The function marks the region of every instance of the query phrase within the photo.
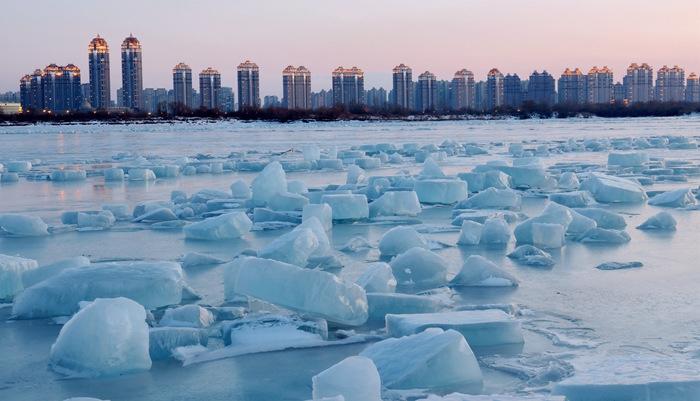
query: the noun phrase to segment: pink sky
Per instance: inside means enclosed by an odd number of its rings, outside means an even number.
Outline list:
[[[481,80],[492,66],[525,77],[535,69],[545,69],[557,76],[567,67],[579,67],[586,71],[593,65],[607,65],[614,69],[615,79],[619,81],[629,62],[646,62],[656,69],[665,64],[683,66],[687,72],[700,72],[700,3],[696,0],[666,0],[662,2],[641,0],[516,0],[498,1],[476,0],[377,0],[335,1],[329,0],[265,1],[190,0],[129,0],[113,1],[73,0],[58,8],[56,1],[34,0],[31,4],[18,0],[1,0],[0,21],[5,37],[0,43],[0,91],[17,90],[20,76],[53,62],[58,64],[75,63],[84,71],[83,81],[87,81],[87,43],[97,32],[106,38],[111,49],[113,91],[121,86],[119,44],[131,32],[141,40],[144,50],[144,87],[171,87],[171,69],[177,62],[185,61],[197,72],[209,66],[219,69],[225,86],[234,86],[236,64],[249,57],[261,67],[261,95],[281,93],[281,70],[287,65],[305,65],[311,70],[314,91],[330,87],[330,71],[339,65],[356,65],[366,71],[366,86],[391,86],[390,73],[392,66],[402,62],[412,67],[415,76],[428,69],[442,79],[450,79],[456,70],[467,67]]]

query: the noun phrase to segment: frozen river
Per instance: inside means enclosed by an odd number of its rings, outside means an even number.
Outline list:
[[[451,177],[491,161],[513,162],[507,145],[523,142],[526,149],[546,148],[550,151],[540,157],[549,174],[558,175],[563,164],[605,172],[609,153],[627,149],[630,138],[667,136],[687,138],[692,144],[700,135],[700,116],[676,118],[532,120],[516,121],[291,123],[287,124],[227,122],[138,125],[0,126],[0,162],[33,161],[33,171],[19,174],[20,181],[0,183],[0,213],[19,213],[41,217],[49,226],[62,228],[45,237],[0,236],[0,253],[38,260],[39,266],[82,254],[94,261],[132,259],[177,261],[184,253],[199,252],[229,261],[245,250],[258,250],[290,229],[253,231],[239,239],[219,241],[187,241],[182,230],[156,230],[143,223],[119,222],[111,229],[88,231],[67,229],[60,223],[63,211],[99,210],[106,203],[124,203],[132,207],[143,201],[170,200],[171,191],[185,191],[189,196],[204,188],[226,191],[235,180],[252,181],[259,172],[238,170],[137,182],[104,182],[102,168],[128,165],[138,158],[163,164],[179,164],[184,157],[228,161],[245,152],[248,159],[270,160],[270,152],[287,152],[281,158],[302,157],[297,151],[310,144],[325,150],[335,147],[340,151],[374,143],[440,145],[446,140],[473,144],[489,152],[481,155],[449,154],[437,163]],[[474,348],[485,380],[482,389],[450,388],[461,392],[547,394],[559,382],[577,373],[577,367],[615,355],[646,355],[683,363],[700,358],[700,267],[700,210],[651,206],[645,202],[601,206],[624,216],[631,241],[620,244],[594,244],[567,240],[565,247],[549,251],[556,263],[550,268],[527,267],[505,256],[517,247],[512,237],[506,246],[458,246],[459,227],[452,225],[452,206],[425,206],[416,219],[425,237],[444,245],[434,251],[448,261],[451,276],[457,273],[468,255],[483,255],[517,278],[521,285],[510,288],[441,288],[436,293],[448,300],[449,310],[488,304],[509,304],[518,309],[525,341],[523,347]],[[0,400],[58,400],[84,395],[114,401],[139,400],[310,400],[312,377],[340,360],[363,351],[367,343],[253,354],[184,366],[176,360],[155,361],[149,371],[104,378],[68,379],[48,368],[50,349],[62,327],[50,320],[8,320],[13,309],[9,303],[0,308]],[[344,267],[331,271],[347,281],[355,280],[370,262],[382,259],[375,245],[393,225],[368,221],[334,225],[329,237],[336,250],[358,235],[374,246],[358,252],[337,252]],[[219,306],[225,302],[222,266],[205,266],[185,269],[185,281],[201,296],[200,305]],[[303,181],[309,189],[346,183],[346,170],[288,171],[286,179]],[[643,149],[652,162],[673,160],[692,166],[700,165],[699,149],[662,146]],[[405,156],[403,162],[366,170],[368,177],[420,173],[423,164]],[[657,180],[643,187],[652,197],[657,192],[683,188],[698,189],[700,175],[686,174],[682,180]],[[676,231],[644,231],[634,228],[659,211],[668,211],[677,221]],[[547,191],[523,191],[522,214],[537,217],[546,205]],[[40,178],[59,168],[87,170],[88,179],[76,182],[56,182]],[[642,261],[642,268],[600,271],[596,266],[610,262]],[[595,140],[605,147],[560,151],[563,144]],[[357,333],[383,334],[381,323],[354,328]],[[387,390],[384,399],[410,397]]]

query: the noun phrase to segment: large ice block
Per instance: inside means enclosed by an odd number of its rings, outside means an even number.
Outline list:
[[[458,203],[454,208],[461,209],[498,209],[519,210],[522,203],[521,195],[510,189],[499,189],[491,187],[480,192]]]
[[[40,217],[21,214],[0,214],[0,230],[1,230],[13,236],[23,237],[42,236],[48,235],[48,227],[44,221]]]
[[[25,288],[23,284],[23,275],[28,273],[36,269],[38,265],[36,260],[28,259],[15,256],[0,254],[0,301],[7,300],[11,300]]]
[[[312,378],[312,395],[314,400],[319,400],[328,397],[342,395],[345,401],[381,401],[381,383],[379,374],[376,367],[371,359],[361,356],[352,356],[343,360],[318,374]]]
[[[369,204],[369,209],[370,217],[383,216],[416,216],[421,213],[421,206],[417,195],[415,191],[388,191]]]
[[[287,191],[287,184],[286,175],[282,166],[279,162],[273,161],[264,168],[252,182],[251,187],[253,203],[257,206],[265,206],[275,194]]]
[[[202,221],[185,226],[184,230],[186,239],[207,240],[216,240],[233,239],[238,238],[249,232],[252,227],[252,223],[247,215],[243,212],[233,212],[217,216],[208,218]]]
[[[379,243],[379,249],[381,254],[385,256],[392,256],[400,254],[412,248],[417,247],[425,249],[429,249],[429,246],[425,238],[413,228],[409,226],[397,226],[387,231],[382,237]]]
[[[322,196],[321,203],[326,203],[331,207],[333,220],[357,220],[369,218],[369,208],[366,195],[357,194],[328,194]]]
[[[418,247],[414,247],[399,255],[390,262],[394,274],[400,285],[406,285],[421,289],[437,287],[446,284],[447,280],[448,264],[446,260],[432,251]]]
[[[590,177],[581,183],[580,189],[589,191],[593,196],[596,201],[604,203],[639,203],[646,200],[647,196],[643,188],[637,183],[627,179],[608,175],[600,173],[591,173]]]
[[[415,182],[414,189],[421,203],[432,204],[453,204],[467,198],[467,186],[466,182],[461,180],[441,179],[428,179],[424,180],[419,180]]]
[[[464,263],[459,273],[450,281],[450,285],[457,286],[484,287],[509,287],[518,285],[518,280],[513,276],[489,260],[479,255],[470,255]]]

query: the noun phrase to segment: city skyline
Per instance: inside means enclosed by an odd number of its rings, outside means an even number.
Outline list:
[[[62,65],[74,63],[83,71],[89,71],[84,52],[85,44],[98,33],[116,50],[123,38],[133,33],[143,45],[143,87],[171,87],[171,67],[181,61],[188,63],[195,72],[211,66],[222,72],[222,85],[235,86],[237,64],[249,58],[260,66],[260,94],[283,96],[280,73],[287,65],[305,65],[314,75],[312,91],[330,88],[331,71],[339,65],[356,66],[364,70],[365,88],[391,86],[392,68],[399,63],[410,65],[416,73],[429,70],[440,80],[451,80],[455,70],[465,68],[473,72],[477,80],[484,80],[487,72],[494,67],[505,73],[517,73],[521,78],[536,70],[546,70],[556,77],[567,67],[580,68],[585,72],[593,65],[608,65],[615,73],[615,81],[621,80],[630,60],[643,60],[656,70],[664,66],[681,65],[688,73],[700,71],[700,30],[695,22],[700,14],[692,1],[672,0],[661,10],[651,2],[619,0],[613,4],[595,0],[578,5],[561,5],[552,0],[538,0],[523,4],[510,0],[495,12],[486,1],[463,2],[437,1],[427,5],[410,1],[402,1],[401,19],[391,13],[397,2],[388,1],[378,5],[367,1],[356,1],[350,10],[327,2],[308,1],[298,8],[286,3],[253,4],[239,13],[234,4],[218,1],[192,2],[155,0],[144,4],[128,0],[100,6],[78,0],[70,10],[75,22],[67,28],[60,18],[49,18],[48,14],[69,12],[48,7],[24,7],[19,1],[9,0],[0,19],[4,26],[21,39],[21,47],[4,41],[0,91],[15,90],[20,76],[51,63]],[[208,20],[201,29],[185,29],[153,20],[173,21],[188,15],[194,10],[201,11]],[[113,55],[111,74],[111,96],[114,100],[122,80],[120,68],[115,68]],[[52,31],[49,40],[34,25],[25,23],[33,18],[45,21],[42,31]],[[624,15],[633,3],[636,17],[628,20]],[[344,17],[329,25],[326,20],[342,11]],[[577,18],[556,18],[563,12],[577,14]],[[420,20],[421,30],[408,29]],[[654,21],[653,27],[638,21]]]

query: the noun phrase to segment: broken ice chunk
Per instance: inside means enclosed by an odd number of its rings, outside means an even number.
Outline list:
[[[398,279],[399,284],[413,286],[420,289],[424,289],[437,287],[446,284],[447,280],[448,264],[445,259],[433,252],[423,248],[418,247],[414,247],[400,254],[390,262],[394,275]]]
[[[370,217],[383,216],[416,216],[421,213],[421,206],[415,191],[387,191],[377,199],[369,204]]]
[[[386,314],[407,314],[437,312],[445,306],[438,298],[429,296],[405,294],[393,293],[367,293],[370,319],[374,321],[384,321]]]
[[[325,370],[312,378],[312,394],[313,400],[318,400],[333,396],[342,395],[345,401],[381,401],[381,385],[380,376],[374,363],[371,359],[361,356],[351,356]]]
[[[670,213],[666,212],[660,212],[648,218],[643,224],[636,227],[637,229],[646,230],[664,230],[671,231],[675,230],[677,224],[675,219]]]
[[[631,238],[627,232],[619,230],[605,229],[596,227],[588,230],[579,236],[576,240],[585,243],[597,243],[620,244],[629,242]]]
[[[596,201],[604,203],[639,203],[646,200],[647,196],[643,188],[637,183],[627,179],[608,175],[600,173],[591,173],[590,177],[582,182],[580,188],[589,191],[593,196]]]
[[[450,281],[450,285],[457,286],[486,287],[509,287],[518,285],[518,280],[510,274],[502,269],[492,262],[480,255],[470,255],[466,260],[457,276]]]
[[[158,327],[149,329],[149,351],[150,357],[154,360],[165,359],[171,357],[174,350],[179,347],[198,345],[206,346],[208,342],[208,336],[206,331],[190,327]]]
[[[248,217],[244,212],[227,213],[216,217],[208,218],[202,221],[185,226],[184,230],[186,239],[209,240],[214,240],[233,239],[238,238],[250,231],[252,227],[252,223]]]
[[[316,217],[327,232],[332,228],[332,210],[330,206],[325,203],[320,204],[311,204],[304,206],[302,213],[302,222],[308,220],[312,217]]]
[[[392,256],[400,254],[412,248],[417,247],[425,249],[429,249],[428,243],[424,237],[413,228],[408,226],[397,226],[387,231],[382,237],[379,243],[379,249],[382,255],[387,256]]]
[[[332,208],[332,216],[334,221],[341,220],[357,220],[369,218],[369,208],[366,195],[358,194],[327,194],[322,196],[321,203],[326,203]]]
[[[550,254],[532,245],[522,245],[517,247],[514,251],[508,254],[507,257],[515,260],[522,264],[534,266],[541,266],[546,267],[554,265],[554,261]]]
[[[355,282],[363,288],[364,288],[367,293],[391,293],[395,292],[397,282],[394,276],[390,265],[383,262],[375,262],[368,265],[366,270],[363,273]]]
[[[22,258],[20,257],[0,254],[0,301],[7,300],[11,300],[24,289],[23,280],[23,275],[28,273],[36,269],[38,265],[36,260]]]
[[[689,188],[681,188],[656,195],[648,201],[649,205],[678,208],[697,205],[697,201]]]
[[[159,323],[162,326],[182,327],[205,328],[214,323],[214,317],[210,311],[197,305],[186,305],[175,308],[165,310],[165,312]]]
[[[621,230],[625,228],[627,224],[623,216],[617,213],[601,208],[577,208],[573,210],[584,216],[595,220],[598,227],[606,229],[614,229]]]
[[[488,218],[483,225],[479,243],[489,245],[501,245],[506,244],[509,242],[511,235],[511,231],[506,221],[500,217]]]
[[[48,235],[48,227],[40,217],[21,214],[0,214],[0,229],[5,232],[13,236],[23,237],[42,236]]]
[[[434,204],[453,204],[467,198],[467,186],[466,182],[461,180],[439,179],[428,179],[424,180],[419,180],[415,182],[414,189],[421,203]]]
[[[266,166],[256,177],[251,184],[253,201],[256,206],[265,206],[276,193],[287,192],[287,186],[286,175],[282,166],[279,162],[273,161]]]
[[[520,195],[511,189],[499,189],[491,187],[480,192],[458,203],[454,208],[461,209],[496,209],[519,210],[522,202]]]
[[[470,220],[465,219],[462,223],[459,239],[458,239],[457,243],[461,245],[478,245],[480,241],[483,225],[477,222]]]
[[[78,257],[70,258],[58,261],[47,265],[39,266],[38,268],[24,271],[22,275],[22,280],[24,288],[28,288],[38,283],[56,275],[67,269],[84,267],[90,265],[90,261],[87,257],[79,256]]]

